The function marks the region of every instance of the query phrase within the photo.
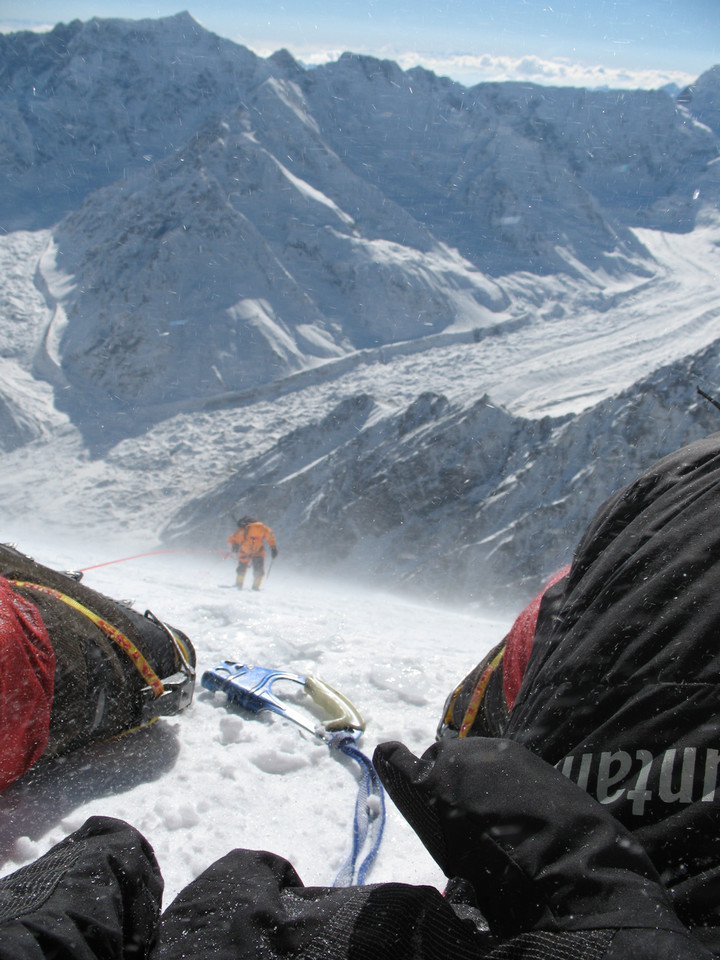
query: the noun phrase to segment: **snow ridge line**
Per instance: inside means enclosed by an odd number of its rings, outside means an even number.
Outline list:
[[[276,381],[245,391],[220,394],[199,404],[187,404],[190,409],[220,410],[232,406],[240,406],[271,399],[311,386],[331,381],[342,375],[356,370],[360,367],[386,363],[393,359],[429,352],[440,347],[462,344],[478,343],[488,338],[501,336],[519,331],[530,324],[532,320],[527,316],[512,320],[508,320],[485,327],[453,332],[444,332],[426,336],[418,340],[404,341],[375,348],[364,348],[340,358],[326,361]]]

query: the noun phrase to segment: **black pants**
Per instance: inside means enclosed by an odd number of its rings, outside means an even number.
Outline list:
[[[157,937],[163,887],[163,881],[151,847],[138,831],[121,821],[103,817],[92,817],[83,826],[37,861],[0,880],[0,960],[116,960],[142,960],[149,957]]]
[[[412,947],[428,927],[440,929],[439,952],[427,954],[428,960],[445,957],[455,960],[474,960],[478,956],[475,929],[466,929],[436,889],[396,884],[335,889],[304,887],[292,866],[276,854],[240,849],[229,852],[184,889],[160,917],[163,881],[151,848],[143,836],[126,823],[111,818],[93,817],[79,830],[34,863],[0,880],[0,960],[227,960],[252,960],[305,956],[341,960],[353,956],[367,960],[398,960],[417,955]]]
[[[252,563],[254,581],[258,582],[264,577],[264,555],[256,555],[251,558],[243,559],[238,558],[237,571],[237,578],[240,584],[244,578],[248,567]]]

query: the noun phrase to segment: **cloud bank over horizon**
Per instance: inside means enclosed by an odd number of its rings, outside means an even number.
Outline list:
[[[350,52],[362,53],[397,62],[404,71],[419,66],[467,86],[488,82],[524,82],[550,86],[622,89],[659,89],[672,84],[682,88],[694,82],[700,76],[681,71],[646,68],[634,69],[577,63],[565,58],[544,59],[533,55],[517,57],[462,53],[450,54],[428,53],[384,49],[379,51],[354,50]],[[345,51],[338,49],[309,52],[304,55],[289,48],[294,57],[310,67],[337,60]],[[275,50],[253,51],[266,58]],[[714,64],[708,64],[706,69],[710,69]]]
[[[243,37],[229,36],[230,40],[250,49],[263,59],[284,47],[304,66],[313,67],[338,60],[343,53],[350,52],[396,62],[404,70],[421,67],[468,87],[487,82],[522,82],[548,86],[620,89],[659,89],[673,85],[682,88],[694,82],[700,74],[715,65],[708,62],[697,75],[678,70],[648,67],[636,68],[577,62],[565,57],[545,58],[531,53],[516,57],[486,53],[451,52],[407,50],[396,46],[370,47],[366,45],[337,47],[284,44],[265,46],[255,44]],[[41,33],[51,31],[57,25],[16,20],[0,20],[0,34],[27,31]]]

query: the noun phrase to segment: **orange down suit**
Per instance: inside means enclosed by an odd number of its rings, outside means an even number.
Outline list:
[[[264,544],[265,540],[270,547],[275,547],[276,543],[273,531],[260,521],[253,521],[236,530],[228,539],[229,546],[234,550],[237,544],[238,562],[243,563],[249,563],[254,557],[265,558]]]

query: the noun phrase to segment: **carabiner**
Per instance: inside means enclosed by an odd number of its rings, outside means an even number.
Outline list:
[[[247,665],[227,660],[215,666],[214,670],[205,671],[201,679],[202,686],[212,691],[222,691],[234,702],[243,708],[255,712],[267,709],[291,721],[324,741],[331,741],[336,731],[347,731],[357,740],[365,729],[365,721],[350,701],[324,681],[311,675],[301,675],[274,669]],[[329,715],[327,719],[310,721],[306,710],[298,705],[282,700],[273,690],[273,685],[279,681],[287,681],[298,684],[317,706],[321,708]]]

